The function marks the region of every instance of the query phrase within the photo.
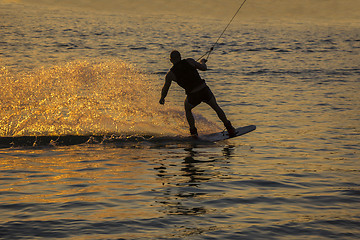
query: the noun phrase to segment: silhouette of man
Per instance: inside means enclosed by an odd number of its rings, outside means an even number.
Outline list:
[[[180,52],[173,50],[170,55],[170,60],[173,64],[173,66],[167,74],[165,78],[165,82],[161,92],[160,104],[164,104],[169,89],[173,80],[181,87],[184,88],[187,96],[184,103],[186,116],[190,129],[190,133],[193,138],[198,138],[198,133],[195,124],[195,120],[191,110],[202,102],[207,103],[217,114],[219,118],[224,124],[230,137],[234,137],[236,134],[235,130],[231,123],[227,118],[224,112],[217,103],[215,97],[205,82],[200,76],[197,69],[204,71],[207,70],[206,62],[205,58],[198,62],[191,58],[183,59],[182,61]]]

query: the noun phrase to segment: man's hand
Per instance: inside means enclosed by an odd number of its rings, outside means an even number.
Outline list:
[[[200,62],[201,64],[205,64],[207,61],[207,59],[201,59]]]
[[[165,104],[165,99],[163,98],[162,97],[159,101],[160,104],[163,105]]]

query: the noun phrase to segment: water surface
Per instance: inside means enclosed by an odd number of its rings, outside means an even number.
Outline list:
[[[289,23],[273,21],[236,21],[209,60],[209,71],[202,74],[214,92],[219,102],[235,126],[257,125],[256,131],[230,141],[213,144],[185,141],[188,131],[183,112],[183,91],[173,84],[165,107],[158,104],[164,76],[169,66],[168,53],[176,47],[187,57],[199,57],[208,49],[226,24],[224,19],[169,16],[161,19],[156,14],[141,16],[122,12],[118,14],[10,3],[1,3],[1,51],[0,130],[1,136],[113,133],[124,136],[123,141],[65,146],[33,146],[0,148],[0,238],[5,239],[307,239],[357,239],[360,233],[359,205],[359,111],[359,63],[360,40],[359,23],[293,21]],[[195,111],[200,133],[219,131],[222,127],[214,112],[205,105],[201,105]]]

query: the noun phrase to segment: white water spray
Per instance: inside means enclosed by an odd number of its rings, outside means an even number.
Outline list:
[[[15,74],[4,67],[0,69],[0,103],[2,109],[0,115],[0,136],[35,136],[113,134],[120,135],[188,135],[188,128],[183,111],[182,106],[162,106],[158,105],[159,90],[154,88],[155,76],[140,73],[135,67],[122,61],[112,60],[111,61],[95,62],[81,61],[68,63],[63,65],[40,69],[31,73]],[[199,115],[198,126],[207,132],[217,128],[214,124]]]

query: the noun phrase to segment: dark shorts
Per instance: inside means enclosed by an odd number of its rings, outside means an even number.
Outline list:
[[[202,102],[208,103],[214,96],[212,92],[208,86],[207,86],[194,93],[191,93],[187,95],[187,101],[194,107],[198,105]]]

